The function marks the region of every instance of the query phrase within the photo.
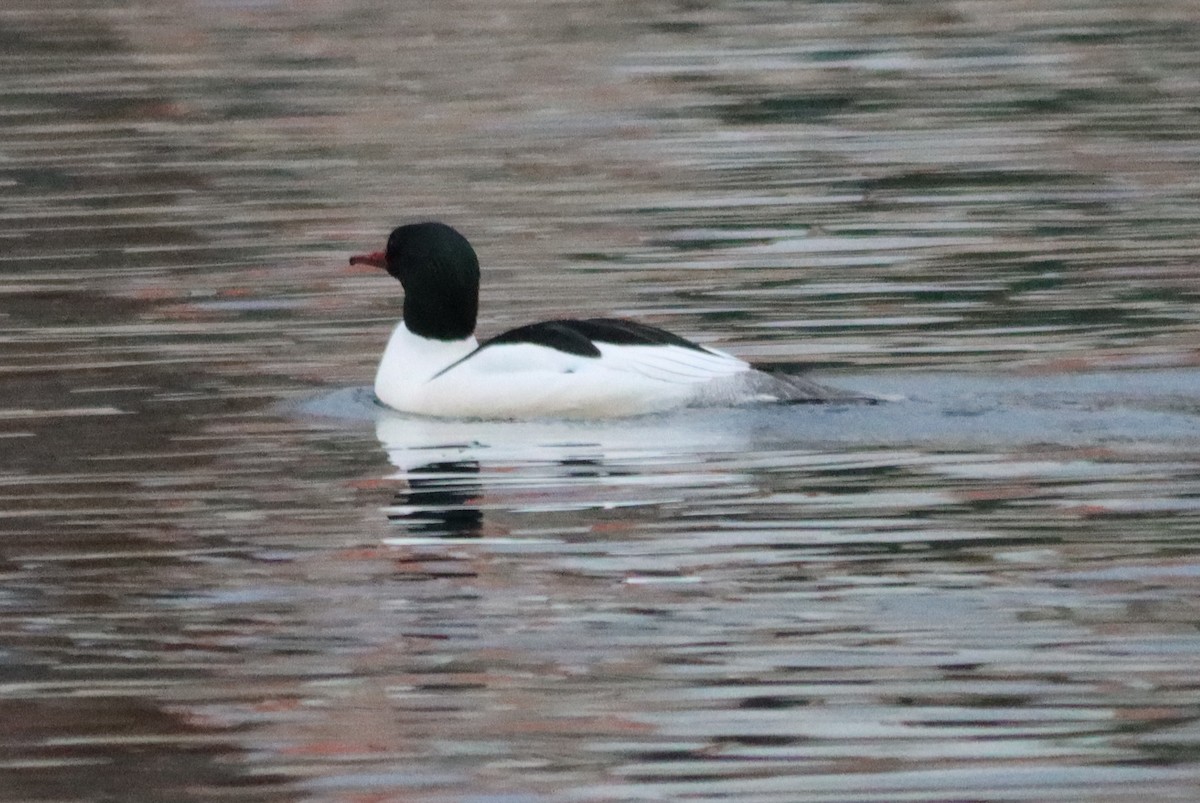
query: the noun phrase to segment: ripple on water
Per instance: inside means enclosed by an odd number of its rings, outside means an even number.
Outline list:
[[[466,800],[1193,800],[1197,779],[1196,335],[1196,46],[1190,2],[922,4],[807,3],[569,4],[498,3],[487,10],[391,5],[172,2],[169,8],[21,1],[0,11],[2,93],[0,251],[0,531],[0,741],[7,796],[23,800],[228,798]],[[560,314],[636,316],[755,359],[821,369],[830,381],[897,399],[874,407],[700,410],[607,424],[438,422],[384,414],[363,390],[399,302],[381,276],[339,274],[347,254],[375,247],[392,224],[415,217],[442,217],[466,229],[485,262],[481,333]]]

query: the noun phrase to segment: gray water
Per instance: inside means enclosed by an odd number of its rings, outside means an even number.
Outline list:
[[[16,0],[0,9],[0,792],[4,800],[594,801],[716,799],[747,801],[1193,801],[1200,792],[1200,371],[1197,255],[1200,251],[1200,16],[1192,2],[547,2],[450,3]],[[885,405],[694,410],[622,421],[487,423],[410,419],[378,408],[366,388],[400,303],[387,277],[345,271],[348,254],[379,248],[391,225],[429,217],[457,224],[478,247],[485,270],[480,333],[560,315],[629,315],[759,361],[813,369],[824,382],[889,396]]]

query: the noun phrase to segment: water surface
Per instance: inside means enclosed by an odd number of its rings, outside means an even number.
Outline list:
[[[378,3],[52,0],[0,9],[0,339],[0,798],[27,801],[99,800],[1192,800],[1200,783],[1197,292],[1200,32],[1191,3],[713,3],[511,2],[412,8]],[[697,410],[617,422],[446,423],[387,414],[364,391],[400,304],[385,277],[342,271],[347,254],[379,247],[391,225],[428,217],[455,223],[476,243],[485,267],[481,333],[556,315],[630,315],[760,361],[817,369],[823,380],[896,398],[884,405]]]

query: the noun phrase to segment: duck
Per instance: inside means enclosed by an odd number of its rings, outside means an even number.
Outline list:
[[[751,404],[870,401],[867,397],[821,385],[802,376],[768,371],[728,353],[698,344],[661,328],[619,318],[553,319],[517,327],[480,342],[476,335],[481,270],[477,254],[464,235],[446,223],[431,221],[402,225],[391,231],[384,250],[350,256],[349,263],[381,269],[401,283],[404,294],[402,317],[387,342],[375,375],[374,393],[382,405],[402,413],[441,418],[490,419],[583,419],[637,416],[699,406],[730,406]]]

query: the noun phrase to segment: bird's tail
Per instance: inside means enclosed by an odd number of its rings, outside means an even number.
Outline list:
[[[881,402],[881,398],[856,391],[843,389],[821,384],[805,376],[786,372],[759,369],[752,372],[752,388],[754,393],[763,397],[764,401],[792,404],[815,403],[860,404],[875,404]]]

